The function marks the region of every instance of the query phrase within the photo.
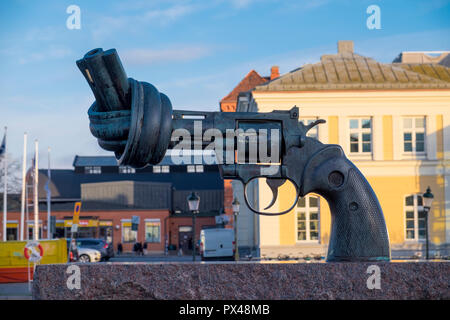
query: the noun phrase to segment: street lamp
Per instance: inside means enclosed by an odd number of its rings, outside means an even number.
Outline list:
[[[433,200],[434,196],[431,192],[431,190],[429,186],[428,187],[425,194],[424,192],[423,196],[423,199],[425,215],[425,222],[426,250],[426,258],[428,261],[429,257],[429,245],[428,226],[428,217],[429,213]]]
[[[234,225],[235,243],[235,261],[237,261],[239,260],[239,256],[237,238],[237,217],[239,213],[240,204],[236,197],[234,197],[234,199],[232,203],[232,207],[234,215]]]
[[[187,198],[189,209],[190,210],[192,214],[193,232],[193,261],[195,261],[196,257],[195,258],[196,244],[195,239],[196,233],[195,226],[196,218],[196,214],[198,213],[200,198],[195,192],[192,192]]]

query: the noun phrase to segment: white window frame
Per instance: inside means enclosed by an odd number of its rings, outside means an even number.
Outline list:
[[[145,242],[152,243],[161,243],[161,223],[160,219],[145,219],[145,225],[144,232]],[[157,241],[148,241],[147,234],[147,224],[151,224],[152,223],[157,223],[159,227],[159,236]]]
[[[194,165],[187,165],[186,169],[188,173],[194,173],[196,172],[195,167]]]
[[[198,173],[203,173],[204,171],[204,166],[202,165],[196,165],[195,167],[195,171]]]
[[[17,239],[12,240],[12,241],[16,241],[20,240],[19,237],[20,239],[19,228],[19,221],[17,220],[9,220],[8,219],[7,224],[17,224],[17,226],[15,227],[8,227],[7,225],[6,229],[16,229],[16,233]],[[6,240],[10,241],[9,239]]]
[[[305,198],[305,207],[298,207],[296,204],[294,217],[295,219],[295,240],[297,244],[312,243],[320,243],[321,232],[320,227],[320,197],[317,195],[307,195]],[[310,210],[313,209],[309,207],[309,198],[313,197],[318,199],[318,203],[317,209],[318,219],[318,240],[311,240],[310,219],[310,214],[316,212],[316,207],[313,207],[314,210]],[[298,240],[298,219],[299,213],[305,213],[306,236],[306,240]]]
[[[164,166],[161,166],[161,172],[164,173],[169,173],[170,171],[170,166],[166,165],[162,165]]]
[[[157,165],[154,165],[152,171],[153,169],[153,173],[161,173],[161,166]]]
[[[31,238],[29,236],[29,230],[30,228],[34,228],[34,220],[28,220],[26,224],[26,235],[24,235],[27,240],[34,240],[34,229]],[[39,220],[38,223],[38,239],[42,239],[43,233],[43,227],[42,220]]]
[[[401,152],[404,158],[413,157],[422,158],[426,158],[427,143],[426,130],[427,129],[426,118],[425,116],[402,116],[401,119]],[[424,151],[416,152],[416,133],[423,133],[424,137]],[[405,143],[404,136],[405,132],[411,132],[411,137],[412,151],[405,151],[404,147]],[[423,119],[424,124],[423,128],[416,128],[415,120],[420,118]],[[406,128],[404,123],[406,119],[411,119],[412,124],[412,128]]]
[[[121,219],[121,237],[122,243],[135,243],[138,239],[138,231],[135,231],[131,230],[132,227],[130,226],[124,226],[125,223],[131,223],[131,219]],[[134,232],[135,234],[135,240],[133,241],[124,241],[124,228],[130,228],[130,231]]]
[[[100,174],[102,173],[101,166],[86,166],[84,170],[85,174]]]
[[[418,205],[418,196],[423,196],[420,194],[407,194],[403,199],[403,205],[404,209],[403,211],[404,215],[403,219],[404,223],[404,238],[406,242],[425,242],[426,240],[425,238],[420,240],[419,235],[419,212],[424,210],[423,205],[421,206]],[[413,211],[414,213],[414,239],[408,239],[407,236],[407,223],[406,219],[407,219],[406,215],[407,211]],[[406,198],[412,196],[413,196],[413,206],[407,206],[406,203]],[[422,199],[422,205],[423,203],[423,197]]]
[[[348,155],[352,157],[362,158],[366,158],[371,159],[373,154],[374,141],[373,124],[373,117],[369,116],[361,116],[359,117],[352,117],[348,119],[347,127],[348,131],[347,139],[348,151]],[[370,151],[364,152],[363,149],[363,134],[370,134]],[[351,134],[358,134],[358,152],[352,152],[351,149],[352,144],[351,141]],[[370,128],[362,128],[362,120],[370,120]],[[358,120],[358,128],[351,128],[351,121]]]
[[[127,166],[119,166],[119,173],[122,174],[134,174],[136,172],[134,168]]]

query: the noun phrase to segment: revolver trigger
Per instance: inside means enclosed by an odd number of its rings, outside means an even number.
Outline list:
[[[266,210],[272,207],[275,203],[277,199],[278,193],[278,188],[283,185],[286,181],[286,179],[272,178],[273,179],[266,178],[266,182],[267,184],[270,188],[272,192],[272,196],[273,196],[271,203],[263,210]]]

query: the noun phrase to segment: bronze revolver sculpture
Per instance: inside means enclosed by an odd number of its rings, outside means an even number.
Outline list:
[[[201,112],[174,110],[168,97],[159,91],[151,84],[128,78],[115,49],[106,50],[94,49],[76,62],[91,88],[96,100],[88,110],[91,132],[98,140],[99,145],[104,149],[114,152],[119,164],[137,168],[159,163],[169,149],[176,150],[181,144],[186,149],[207,149],[213,145],[223,178],[240,180],[245,185],[244,196],[247,205],[255,214],[276,215],[287,213],[293,209],[299,198],[313,192],[322,196],[327,200],[331,211],[332,222],[327,261],[390,261],[389,240],[383,213],[377,198],[370,185],[353,163],[347,159],[340,145],[323,144],[316,139],[307,136],[307,131],[324,120],[319,120],[307,126],[299,121],[299,109],[295,107],[288,111],[274,111],[269,113],[247,112],[224,113],[218,112]],[[277,201],[279,187],[287,188],[288,184],[296,196],[286,207],[280,208],[281,201]],[[272,198],[267,200],[262,192],[251,195],[255,183],[272,192]],[[267,205],[260,206],[264,199]]]

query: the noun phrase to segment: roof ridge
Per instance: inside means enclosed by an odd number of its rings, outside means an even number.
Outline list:
[[[441,79],[441,75],[444,71],[450,74],[450,68],[440,65],[442,71],[434,70],[433,76],[436,73],[440,77],[434,77],[425,72],[418,72],[414,70],[402,67],[398,64],[394,63],[385,63],[377,61],[372,58],[353,53],[341,53],[335,54],[322,55],[319,62],[313,63],[308,63],[272,81],[255,86],[255,90],[260,91],[273,90],[277,91],[304,90],[345,89],[430,89],[437,88],[446,89],[450,89],[450,80]],[[321,67],[324,71],[326,83],[319,81],[315,69]],[[353,69],[356,64],[356,70]]]

